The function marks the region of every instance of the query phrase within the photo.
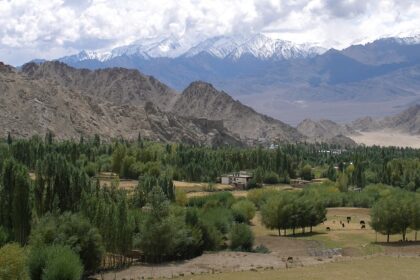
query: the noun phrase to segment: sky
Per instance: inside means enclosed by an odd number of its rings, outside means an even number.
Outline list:
[[[82,50],[107,50],[147,38],[164,37],[172,37],[186,41],[193,45],[201,40],[218,35],[252,34],[261,32],[274,37],[299,43],[310,42],[328,48],[343,48],[352,44],[367,42],[381,37],[400,36],[408,36],[420,33],[420,0],[228,0],[39,0],[0,0],[0,61],[15,65],[20,65],[36,58],[52,59],[76,53]]]

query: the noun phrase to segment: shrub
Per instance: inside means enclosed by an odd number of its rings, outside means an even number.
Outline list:
[[[83,267],[80,260],[78,256],[73,250],[68,247],[58,246],[54,245],[47,248],[45,267],[42,273],[42,280],[80,280],[83,273]]]
[[[267,172],[264,177],[263,182],[266,184],[278,184],[280,181],[280,179],[277,173],[273,172]]]
[[[94,162],[91,162],[87,163],[85,167],[85,171],[89,177],[91,177],[95,176],[98,170],[98,168],[97,164],[93,163]]]
[[[18,280],[24,280],[28,279],[26,264],[26,255],[24,249],[17,244],[7,244],[0,249],[0,279],[3,280],[9,279]]]
[[[40,247],[55,244],[69,246],[72,250],[78,254],[83,262],[85,269],[89,271],[94,270],[98,267],[102,258],[103,250],[102,239],[97,229],[90,224],[84,217],[78,214],[65,213],[60,216],[48,215],[44,216],[33,230],[30,237],[30,244],[36,247]]]
[[[46,264],[47,256],[47,247],[35,247],[31,248],[30,253],[28,259],[28,266],[30,278],[32,280],[42,280],[42,273],[45,268]]]
[[[248,192],[247,197],[251,202],[259,208],[266,202],[268,198],[272,197],[272,196],[277,194],[280,193],[278,190],[272,189],[262,188],[264,189],[254,189]]]
[[[254,238],[254,236],[250,228],[245,224],[234,224],[231,229],[230,236],[230,240],[231,242],[230,247],[232,250],[251,251],[253,246]]]
[[[248,183],[246,187],[248,190],[258,188],[262,187],[261,186],[260,183],[259,185],[254,177],[253,179],[251,179]]]
[[[245,199],[239,201],[232,205],[232,209],[234,217],[237,222],[247,222],[251,220],[255,215],[256,209],[255,204],[250,201]]]
[[[300,176],[303,178],[301,179],[308,180],[312,180],[314,177],[312,172],[312,168],[311,166],[307,164],[308,165],[303,166],[302,171],[301,169]]]

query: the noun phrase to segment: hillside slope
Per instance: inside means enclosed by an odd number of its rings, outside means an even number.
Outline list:
[[[0,89],[1,123],[4,133],[10,131],[15,135],[26,137],[51,131],[59,138],[77,138],[81,135],[98,134],[106,138],[119,137],[134,139],[140,134],[151,139],[213,145],[225,144],[236,145],[263,143],[270,143],[279,141],[290,142],[301,141],[305,138],[295,129],[279,121],[262,115],[234,100],[225,93],[219,92],[210,85],[201,82],[193,83],[181,95],[152,77],[146,76],[135,70],[117,68],[96,70],[76,69],[59,62],[46,62],[42,64],[29,63],[23,66],[20,71],[2,64],[0,75]]]

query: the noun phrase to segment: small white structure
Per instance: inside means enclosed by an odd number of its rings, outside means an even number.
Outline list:
[[[221,177],[221,184],[232,185],[233,185],[238,188],[246,188],[253,176],[244,171],[240,171],[235,173],[223,175]]]

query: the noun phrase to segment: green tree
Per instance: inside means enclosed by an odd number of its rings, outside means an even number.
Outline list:
[[[0,205],[1,215],[0,220],[1,224],[12,236],[14,240],[18,241],[22,245],[26,244],[30,230],[31,218],[31,207],[30,196],[31,186],[28,171],[25,167],[14,160],[7,160],[3,166],[2,181],[0,192]]]
[[[69,246],[73,251],[79,255],[87,271],[94,271],[100,264],[104,251],[102,242],[102,238],[97,229],[90,224],[84,217],[78,214],[65,213],[59,216],[47,214],[47,215],[40,219],[39,223],[35,226],[31,233],[30,240],[30,244],[35,247],[40,247],[54,244],[57,245]]]
[[[303,178],[301,179],[307,180],[309,181],[313,179],[314,175],[313,177],[312,169],[311,165],[307,164],[301,169],[300,176]]]
[[[291,207],[290,207],[295,196],[289,193],[279,193],[274,195],[267,200],[265,204],[262,205],[261,210],[262,223],[269,229],[277,229],[280,237],[281,234],[281,229],[286,230],[290,225],[290,216],[292,211]]]
[[[416,196],[412,204],[411,205],[411,211],[412,211],[411,215],[412,221],[410,226],[414,231],[415,229],[415,241],[417,241],[417,233],[419,229],[420,231],[420,200],[419,196]]]

